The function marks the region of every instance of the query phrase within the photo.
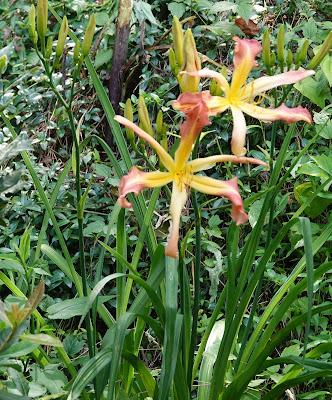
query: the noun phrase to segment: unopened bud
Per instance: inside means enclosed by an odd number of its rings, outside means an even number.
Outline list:
[[[189,72],[198,71],[201,69],[201,64],[200,59],[197,52],[195,41],[191,29],[188,29],[184,36],[184,63],[181,69],[181,71]],[[179,83],[182,92],[197,92],[199,84],[199,77],[191,76],[187,74],[181,74],[178,78]]]
[[[162,110],[159,110],[157,115],[156,122],[156,131],[157,135],[161,135],[163,131],[163,114]]]
[[[322,45],[316,55],[313,57],[308,66],[308,69],[316,69],[328,53],[332,46],[332,31],[330,31]]]
[[[270,35],[268,30],[266,29],[263,34],[262,47],[262,59],[265,66],[269,68],[271,65],[271,59],[270,40]]]
[[[281,25],[280,25],[277,36],[277,54],[278,62],[282,71],[284,69],[285,59],[284,53],[285,47],[285,25],[283,24]]]
[[[307,56],[307,52],[309,47],[310,42],[307,38],[302,45],[298,50],[296,54],[296,58],[295,58],[297,67],[298,66],[300,66],[300,64],[304,62]]]
[[[8,63],[8,59],[6,54],[2,54],[4,55],[0,56],[0,74],[3,74],[6,70]]]
[[[36,13],[34,4],[32,4],[29,11],[28,18],[28,29],[30,38],[35,45],[37,43],[37,39],[36,24]]]
[[[86,57],[89,53],[92,43],[95,31],[96,25],[96,19],[94,13],[90,18],[88,24],[84,37],[82,44],[82,51],[83,57]]]
[[[184,37],[181,23],[180,23],[178,18],[175,15],[173,18],[172,27],[173,45],[175,56],[176,61],[179,66],[182,66],[184,59],[183,60],[184,41]]]
[[[145,101],[142,95],[139,96],[138,105],[138,111],[139,121],[141,125],[143,130],[152,136],[154,136],[154,133],[150,120],[147,107],[146,106]]]
[[[271,53],[271,57],[270,58],[271,62],[271,66],[275,65],[276,63],[276,57],[275,53]]]
[[[39,38],[41,42],[41,43],[45,43],[45,39],[47,30],[48,18],[48,0],[38,0],[37,5],[37,30]]]
[[[81,45],[79,41],[78,40],[75,44],[73,56],[74,62],[76,64],[78,63],[81,57]]]
[[[128,119],[129,121],[133,122],[133,113],[132,104],[130,98],[128,98],[125,104],[124,111],[124,117]],[[127,137],[130,143],[134,143],[134,131],[131,129],[127,127],[125,127],[125,132],[126,130]]]
[[[45,52],[45,57],[48,61],[51,57],[52,53],[53,40],[51,36],[49,36],[47,40],[47,42]]]
[[[176,77],[178,73],[180,69],[176,61],[176,57],[173,49],[171,47],[169,50],[169,63],[171,71]]]
[[[57,45],[56,48],[56,58],[60,58],[63,53],[64,47],[68,32],[68,21],[66,16],[64,16],[59,32]]]
[[[288,69],[289,70],[290,70],[293,63],[293,54],[291,50],[289,48],[288,51],[286,60]]]

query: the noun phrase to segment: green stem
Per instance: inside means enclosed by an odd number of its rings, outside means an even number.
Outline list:
[[[201,274],[200,270],[201,266],[201,215],[196,192],[194,190],[192,195],[194,212],[195,218],[195,248],[194,271],[194,299],[192,315],[193,317],[192,322],[191,337],[189,349],[188,365],[187,376],[187,384],[190,392],[192,381],[195,377],[193,375],[193,369],[194,357],[197,339],[197,332],[198,318],[200,299],[200,280]],[[195,144],[192,157],[193,159],[197,158],[198,154],[199,141],[199,137],[198,137]]]

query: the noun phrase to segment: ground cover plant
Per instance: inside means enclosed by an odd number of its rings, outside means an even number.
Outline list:
[[[0,399],[209,399],[330,399],[332,395],[331,280],[332,199],[330,187],[332,182],[331,139],[332,36],[329,5],[321,2],[177,1],[166,3],[159,1],[49,2],[40,0],[36,3],[18,0],[1,4],[0,65],[0,147],[1,239],[0,254]]]

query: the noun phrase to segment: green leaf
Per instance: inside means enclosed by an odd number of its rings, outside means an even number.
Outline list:
[[[14,394],[0,390],[0,399],[3,400],[30,400],[30,398],[26,396],[22,396]]]
[[[126,276],[125,274],[121,273],[114,273],[104,278],[97,283],[89,295],[87,299],[83,299],[85,300],[85,306],[83,310],[81,319],[79,325],[79,327],[82,323],[84,318],[89,311],[89,310],[100,292],[108,282],[117,278]]]
[[[20,339],[24,341],[27,341],[31,343],[35,343],[41,345],[57,347],[63,347],[63,346],[60,340],[56,337],[51,336],[46,334],[26,334],[21,336],[20,335]]]
[[[137,18],[141,23],[145,20],[152,24],[159,25],[160,25],[154,16],[152,12],[152,8],[150,4],[141,0],[139,0],[134,2],[134,6],[135,14]]]
[[[57,365],[48,364],[43,370],[35,365],[32,371],[32,376],[34,376],[36,382],[41,385],[45,386],[51,394],[56,394],[62,392],[64,387],[68,381],[64,373],[58,369]]]
[[[250,17],[253,12],[252,1],[248,0],[238,0],[236,1],[237,5],[237,13],[246,21],[248,21]]]
[[[235,2],[223,1],[219,1],[212,5],[209,11],[212,13],[221,13],[227,11],[231,11],[235,12],[237,9],[237,5],[233,3]]]
[[[33,343],[31,343],[19,342],[12,345],[8,348],[0,353],[0,360],[10,358],[18,358],[26,355],[29,354],[35,350],[38,346],[37,344]]]
[[[112,57],[113,51],[112,49],[102,49],[98,51],[96,56],[95,59],[95,67],[98,68],[110,62]]]
[[[18,183],[20,179],[21,173],[22,172],[16,171],[0,177],[0,193],[7,193],[15,189],[15,187]]]
[[[297,83],[294,86],[299,92],[321,108],[324,108],[325,104],[324,98],[320,95],[320,93],[317,89],[318,84],[316,80],[311,77],[309,77]]]
[[[62,301],[58,303],[54,304],[47,308],[48,318],[53,319],[69,319],[75,316],[80,316],[84,313],[87,300],[85,297],[79,297],[81,298],[70,299]]]
[[[330,87],[332,87],[332,56],[328,56],[327,54],[321,64],[321,66],[322,70],[327,79],[329,83]]]
[[[167,5],[168,9],[173,16],[175,16],[180,19],[184,14],[186,9],[184,4],[176,2],[172,2]]]

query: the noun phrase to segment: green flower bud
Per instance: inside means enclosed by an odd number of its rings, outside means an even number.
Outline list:
[[[30,38],[35,45],[37,42],[38,36],[36,30],[36,13],[34,4],[32,4],[28,15],[28,29]]]
[[[300,64],[304,62],[307,56],[307,52],[309,47],[310,42],[306,39],[302,45],[298,50],[295,58],[297,67],[298,66],[300,66]]]
[[[48,0],[38,0],[37,3],[37,30],[39,38],[42,44],[42,51],[45,42],[46,32],[47,32],[48,16]]]
[[[275,65],[276,63],[276,55],[273,53],[271,53],[271,66]]]
[[[143,130],[152,136],[154,136],[154,132],[151,123],[146,105],[144,99],[142,95],[139,96],[138,107],[138,113],[140,125],[141,125]]]
[[[124,111],[124,117],[133,122],[133,113],[132,104],[130,98],[128,98],[125,104]],[[127,127],[125,127],[125,132],[126,130],[127,137],[130,143],[134,143],[134,131],[131,129]]]
[[[56,48],[56,58],[60,58],[63,53],[64,47],[68,32],[68,21],[66,16],[64,16],[59,32],[58,36],[58,40]]]
[[[201,64],[200,59],[197,52],[195,41],[191,29],[188,29],[184,36],[184,63],[180,71],[185,71],[189,72],[198,71],[201,69]],[[182,92],[197,92],[200,80],[199,77],[196,77],[185,74],[179,74],[178,77],[179,84]]]
[[[171,47],[169,50],[169,63],[171,71],[176,77],[180,69],[176,61],[176,57],[173,49]]]
[[[316,55],[313,57],[308,66],[309,69],[316,69],[328,53],[332,46],[332,31],[330,31],[322,45]]]
[[[284,54],[285,46],[285,25],[281,24],[283,25],[280,25],[277,36],[277,56],[278,62],[282,71],[284,68],[285,58]]]
[[[162,134],[164,129],[163,122],[163,114],[162,110],[159,110],[157,115],[156,122],[156,129],[157,135],[161,135]]]
[[[48,61],[51,57],[52,53],[53,40],[51,36],[49,36],[47,40],[47,42],[45,52],[45,57]]]
[[[96,19],[94,13],[90,18],[88,24],[84,37],[82,44],[82,51],[83,57],[86,57],[89,53],[91,47],[96,26]]]
[[[76,64],[79,62],[79,61],[81,57],[81,46],[80,42],[77,41],[75,44],[73,57],[75,65]]]
[[[6,70],[8,63],[8,59],[6,54],[2,54],[4,55],[0,56],[0,74],[3,74]]]
[[[180,23],[178,18],[175,15],[173,18],[172,26],[173,46],[176,60],[177,64],[181,66],[183,63],[183,57],[184,41],[184,37],[181,23]]]
[[[289,48],[288,51],[286,60],[288,69],[289,70],[290,70],[293,63],[293,55],[291,50]]]
[[[266,29],[263,34],[262,47],[262,59],[265,66],[269,68],[271,65],[271,59],[270,40],[270,34],[268,30],[269,29]]]

